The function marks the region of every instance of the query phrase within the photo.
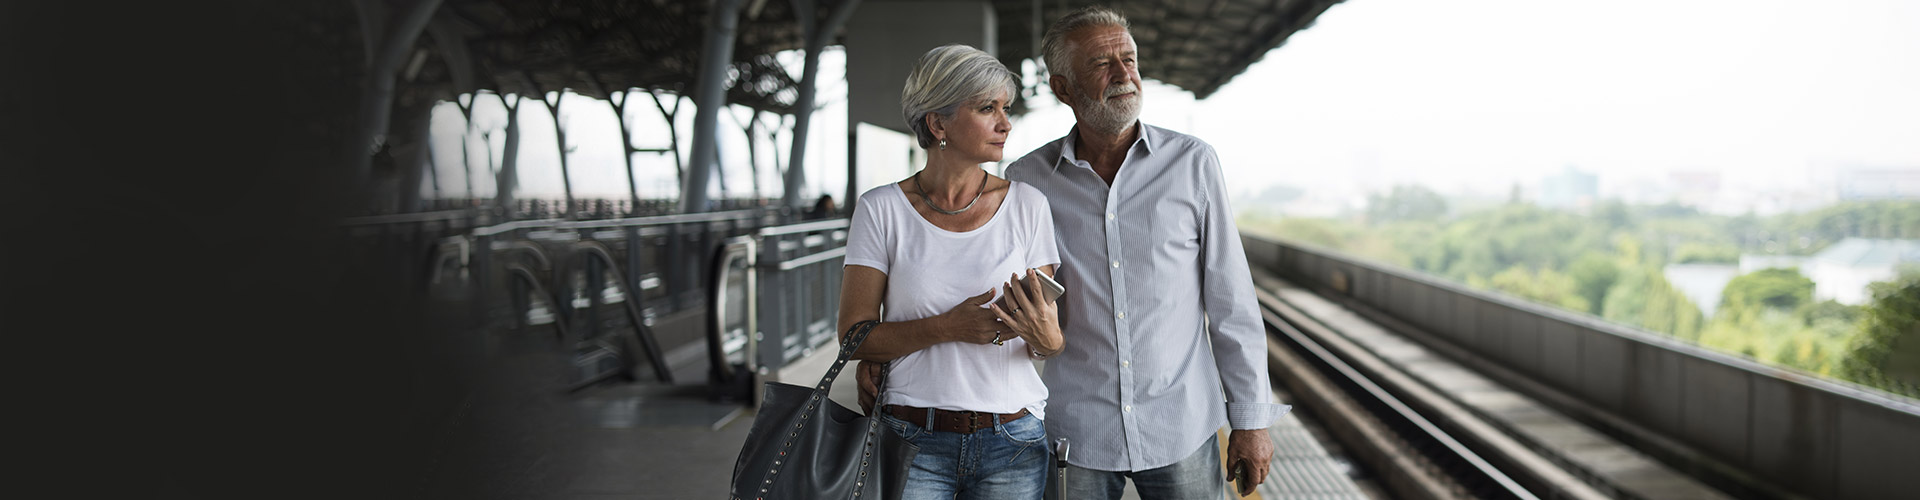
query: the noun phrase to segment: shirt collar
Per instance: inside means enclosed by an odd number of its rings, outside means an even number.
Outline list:
[[[1052,168],[1055,173],[1063,163],[1077,165],[1078,160],[1076,151],[1077,137],[1077,124],[1068,130],[1068,134],[1062,139],[1060,153],[1053,163]],[[1136,120],[1135,126],[1139,133],[1135,143],[1143,148],[1146,155],[1152,155],[1154,148],[1156,128],[1148,126],[1141,120]]]

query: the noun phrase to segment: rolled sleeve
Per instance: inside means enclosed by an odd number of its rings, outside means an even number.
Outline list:
[[[1279,418],[1289,411],[1292,406],[1274,403],[1261,403],[1227,402],[1229,425],[1233,430],[1250,430],[1263,429],[1269,427]]]

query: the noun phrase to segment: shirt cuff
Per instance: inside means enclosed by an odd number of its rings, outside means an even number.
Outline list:
[[[1235,430],[1246,430],[1263,429],[1269,427],[1279,418],[1291,409],[1291,405],[1285,405],[1273,403],[1256,403],[1228,402],[1227,407],[1230,427]]]

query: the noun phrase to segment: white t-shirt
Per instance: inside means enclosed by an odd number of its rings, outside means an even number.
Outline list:
[[[891,323],[938,316],[968,298],[993,290],[998,301],[1002,285],[1015,275],[1025,277],[1025,270],[1060,263],[1050,211],[1045,195],[1027,183],[1013,182],[998,212],[981,227],[962,233],[939,228],[918,214],[896,182],[864,192],[851,218],[845,264],[871,267],[887,274],[887,290],[883,302],[883,321]],[[1016,336],[1002,345],[949,342],[937,343],[891,362],[884,403],[953,410],[967,410],[1006,414],[1025,408],[1042,419],[1047,390],[1031,363],[1026,342]]]

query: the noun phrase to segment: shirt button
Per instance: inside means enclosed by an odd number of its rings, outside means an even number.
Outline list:
[[[1122,366],[1125,367],[1129,367],[1130,365],[1130,361],[1123,361]]]
[[[1126,412],[1130,413],[1132,408],[1131,405],[1127,405],[1123,407],[1123,411]]]
[[[1109,220],[1113,220],[1117,217],[1114,213],[1110,212],[1106,214],[1106,218]]]
[[[1125,314],[1126,313],[1122,312],[1117,312],[1117,317],[1124,320]]]
[[[1117,268],[1121,265],[1120,264],[1117,260],[1111,262],[1112,267]]]

